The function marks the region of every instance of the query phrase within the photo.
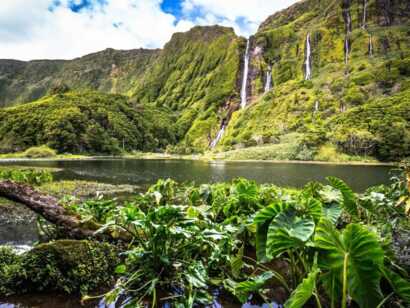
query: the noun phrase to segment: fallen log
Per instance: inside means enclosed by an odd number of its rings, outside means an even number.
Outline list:
[[[96,223],[85,223],[81,221],[81,218],[70,212],[60,204],[56,198],[39,192],[27,185],[17,183],[10,181],[0,181],[0,197],[23,204],[41,216],[49,222],[58,226],[63,230],[68,238],[79,239],[95,238],[100,240],[105,239],[109,239],[111,235],[105,234],[94,234],[100,227],[100,225]]]

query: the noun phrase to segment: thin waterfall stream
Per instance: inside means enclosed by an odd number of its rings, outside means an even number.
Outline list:
[[[243,79],[241,93],[241,107],[242,109],[246,107],[247,103],[247,96],[248,78],[249,72],[250,52],[249,53],[250,46],[250,41],[248,38],[247,42],[246,51],[244,56],[244,60]]]
[[[366,28],[367,16],[367,0],[363,0],[363,12],[362,27],[364,29]]]
[[[310,37],[310,33],[308,33],[306,39],[306,51],[305,70],[305,80],[310,80],[312,76],[311,63],[311,48]]]
[[[369,40],[369,56],[372,57],[373,55],[373,41],[372,36],[370,33]]]
[[[264,92],[265,94],[269,92],[271,90],[272,86],[272,67],[270,66],[269,65],[268,70],[266,74],[266,82]]]
[[[217,135],[213,141],[211,142],[210,147],[212,149],[216,147],[219,142],[222,138],[224,134],[226,126],[224,123],[221,128],[217,134]]]
[[[343,15],[345,22],[346,30],[344,46],[345,52],[345,64],[347,65],[349,61],[350,49],[350,34],[352,31],[352,21],[350,11],[350,5],[349,7],[344,9],[343,11]]]

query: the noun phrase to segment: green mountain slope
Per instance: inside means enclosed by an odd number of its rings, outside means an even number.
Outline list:
[[[174,111],[178,119],[176,125],[181,148],[185,151],[206,150],[211,142],[211,136],[216,134],[222,120],[228,117],[238,96],[241,64],[240,62],[243,40],[238,38],[232,29],[218,26],[212,27],[196,27],[186,33],[176,33],[149,68],[137,87],[135,97],[138,101],[146,103],[154,103],[158,106],[167,106]]]
[[[321,145],[332,146],[348,154],[373,155],[381,159],[398,159],[410,155],[409,142],[399,146],[390,140],[400,140],[404,133],[408,137],[410,125],[405,113],[396,113],[396,103],[404,110],[409,110],[408,90],[410,86],[410,32],[409,1],[394,2],[381,0],[353,1],[326,1],[306,0],[274,15],[262,24],[258,32],[251,40],[251,62],[248,93],[249,107],[235,114],[220,145],[220,149],[231,149],[260,144],[278,143],[283,136],[292,133],[299,133],[302,140],[301,149],[309,148],[310,152],[305,158],[313,159]],[[370,114],[375,102],[396,102],[382,105],[385,121],[389,120],[388,114],[395,113],[397,124],[392,125],[389,134],[384,134],[383,126],[392,124],[380,120],[377,115]],[[308,34],[311,50],[310,65],[312,76],[306,81],[308,46]],[[272,75],[272,90],[265,94],[264,89],[270,67]],[[361,110],[368,110],[365,117],[356,117],[354,124],[348,119]],[[385,149],[387,145],[401,148],[390,153]],[[390,101],[386,98],[395,97]]]
[[[134,84],[139,77],[144,73],[147,66],[158,55],[158,50],[147,50],[141,49],[137,50],[123,51],[109,49],[72,60],[39,60],[26,62],[11,60],[0,60],[0,106],[7,106],[18,103],[23,103],[35,100],[48,94],[56,88],[63,86],[78,90],[96,90],[108,93],[118,93],[125,94],[135,86]]]
[[[46,144],[61,153],[99,153],[114,154],[124,150],[129,151],[133,150],[150,151],[165,147],[170,143],[176,142],[172,127],[173,120],[169,115],[169,111],[161,108],[152,108],[135,103],[125,96],[92,92],[83,92],[77,93],[69,92],[44,98],[36,102],[8,108],[0,109],[0,152],[18,152],[33,146]]]
[[[123,94],[120,101],[130,101],[131,113],[137,117],[146,117],[136,133],[130,131],[130,142],[126,142],[126,149],[166,149],[171,152],[186,153],[210,151],[213,140],[216,145],[215,151],[240,150],[257,146],[263,146],[274,154],[260,155],[265,159],[328,159],[329,153],[356,156],[369,156],[384,160],[397,160],[410,156],[410,126],[408,117],[410,82],[410,1],[372,0],[305,0],[269,17],[250,40],[249,48],[250,64],[247,80],[247,106],[242,111],[240,107],[246,40],[235,35],[232,29],[218,26],[208,27],[195,27],[186,33],[176,33],[162,50],[115,51],[110,49],[70,61],[38,61],[24,62],[0,59],[0,107],[23,103],[57,93],[71,92],[40,100],[40,104],[52,99],[70,105],[72,95],[83,101],[99,101],[97,92],[85,95],[80,93],[91,90],[105,93],[102,100],[116,104],[118,100],[116,93]],[[22,141],[12,139],[7,132],[14,129],[9,118],[14,111],[8,108],[1,111],[8,124],[3,124],[0,134],[4,151],[23,149],[32,144],[49,143],[56,147],[42,132],[49,124],[43,123],[39,131],[28,129]],[[100,152],[100,147],[74,145],[70,150],[74,152]],[[125,135],[116,135],[114,144],[121,145]],[[141,130],[149,136],[142,140],[131,134],[140,134]],[[40,113],[41,109],[31,107],[32,114]],[[127,120],[120,115],[122,126]],[[113,105],[111,112],[120,112]],[[24,117],[29,115],[21,113],[21,122]],[[69,150],[58,146],[61,151]]]

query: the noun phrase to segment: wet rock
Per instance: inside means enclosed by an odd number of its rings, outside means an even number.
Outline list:
[[[50,291],[55,291],[69,293],[80,293],[84,294],[105,287],[109,287],[114,283],[115,269],[119,261],[118,252],[116,248],[110,244],[88,241],[62,240],[36,246],[35,248],[20,256],[18,260],[14,265],[13,271],[6,276],[0,277],[0,288],[7,289],[13,293],[18,293]]]

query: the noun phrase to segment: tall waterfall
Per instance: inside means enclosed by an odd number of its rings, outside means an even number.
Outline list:
[[[348,35],[346,35],[345,40],[344,46],[345,52],[345,64],[347,65],[349,61],[350,46],[349,45],[349,39]]]
[[[372,57],[373,55],[373,41],[372,36],[370,33],[369,40],[369,49],[368,47],[369,51],[369,56]]]
[[[305,80],[310,80],[312,76],[311,65],[311,50],[310,37],[310,33],[308,33],[306,39],[306,51],[305,70]]]
[[[351,30],[352,32],[352,23],[350,11],[350,7],[343,10],[343,15],[345,23],[346,30],[344,46],[345,52],[345,64],[347,65],[349,60],[350,48],[350,41],[349,41]]]
[[[266,82],[264,92],[266,93],[270,91],[272,87],[272,67],[270,66],[269,65],[268,70],[266,74]]]
[[[315,102],[314,111],[317,112],[319,111],[319,101],[317,101]]]
[[[244,56],[244,60],[243,79],[241,93],[241,107],[242,109],[246,107],[247,103],[247,97],[248,77],[249,72],[250,52],[249,53],[250,46],[250,42],[249,38],[247,42],[246,51]]]
[[[366,28],[367,14],[367,0],[363,0],[363,13],[362,24],[362,28],[364,29]]]
[[[224,125],[226,124],[223,124],[217,135],[213,141],[212,142],[211,141],[210,148],[212,148],[212,149],[216,147],[219,142],[222,138],[224,134],[226,126]]]

